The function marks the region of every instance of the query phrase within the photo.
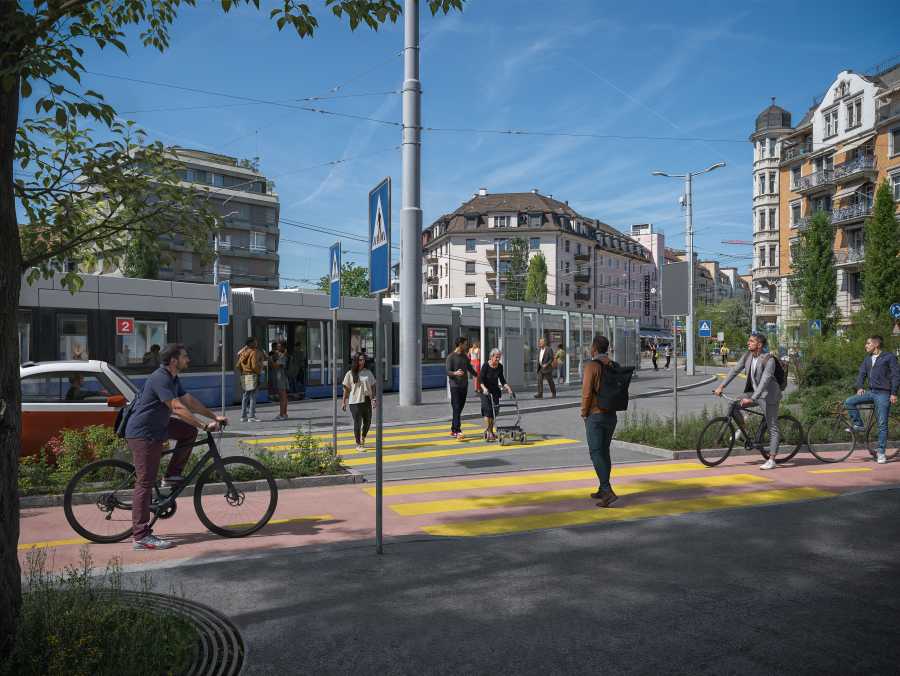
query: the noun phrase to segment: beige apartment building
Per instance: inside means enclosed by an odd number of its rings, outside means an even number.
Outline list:
[[[900,63],[869,76],[846,70],[839,73],[816,105],[810,108],[796,126],[791,126],[791,114],[773,103],[757,117],[755,130],[750,138],[754,148],[753,181],[753,227],[754,231],[753,298],[758,329],[776,331],[784,339],[795,340],[804,333],[801,311],[789,292],[793,246],[815,212],[827,212],[834,228],[834,263],[837,270],[837,304],[844,324],[861,308],[862,286],[861,273],[865,265],[864,226],[866,218],[871,215],[876,188],[884,179],[891,184],[895,201],[900,200]]]

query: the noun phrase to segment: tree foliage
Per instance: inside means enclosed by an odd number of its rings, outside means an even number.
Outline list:
[[[507,241],[505,247],[501,249],[501,257],[506,255],[505,265],[505,272],[501,272],[501,296],[511,301],[525,301],[526,287],[525,282],[529,264],[529,253],[528,242],[520,236]]]
[[[711,322],[714,336],[720,332],[724,332],[724,342],[734,354],[742,352],[748,336],[751,330],[751,310],[749,302],[733,298],[728,298],[714,304],[700,306],[696,311],[698,320],[707,320]],[[699,339],[695,341],[698,356],[702,356],[701,350],[710,339]]]
[[[900,301],[900,241],[900,232],[890,185],[883,180],[876,193],[873,214],[865,223],[865,265],[862,273],[863,285],[863,305],[867,314],[874,319],[889,320],[889,306]]]
[[[349,297],[369,297],[369,290],[368,269],[362,266],[358,266],[351,262],[344,262],[341,267],[341,295]],[[326,275],[321,277],[318,283],[318,289],[324,293],[328,293],[330,289],[330,275]]]
[[[834,265],[833,243],[834,239],[833,229],[828,214],[818,211],[810,220],[806,229],[801,234],[792,263],[792,276],[789,281],[791,293],[801,306],[806,320],[822,319],[824,333],[830,333],[835,327],[837,322],[836,289],[836,271]]]
[[[531,257],[528,265],[527,274],[527,280],[525,292],[525,301],[534,303],[545,304],[547,299],[548,292],[547,285],[547,278],[548,270],[545,257],[539,252]]]

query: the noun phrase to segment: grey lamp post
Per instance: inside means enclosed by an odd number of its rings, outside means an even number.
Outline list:
[[[692,177],[707,173],[726,166],[725,162],[719,162],[701,171],[682,174],[672,174],[661,171],[653,171],[650,175],[674,178],[683,178],[685,182],[685,209],[686,229],[685,234],[689,272],[688,316],[686,322],[686,355],[687,375],[695,375],[694,356],[695,329],[694,322],[694,277],[693,236],[693,225],[692,214],[693,210],[692,193]]]

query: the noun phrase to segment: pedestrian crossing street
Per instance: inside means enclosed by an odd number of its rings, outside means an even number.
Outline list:
[[[483,427],[474,423],[463,423],[462,428],[465,439],[461,441],[449,436],[449,423],[391,427],[385,427],[383,437],[383,463],[393,463],[462,457],[474,455],[499,454],[532,448],[562,446],[581,443],[578,439],[546,435],[530,435],[525,444],[513,443],[502,445],[495,442],[485,442],[482,435]],[[353,432],[339,432],[337,436],[337,449],[347,467],[355,468],[375,466],[375,432],[372,428],[366,441],[366,451],[357,452]],[[295,435],[285,436],[273,436],[241,440],[243,444],[255,449],[263,449],[275,453],[283,453],[291,450]],[[332,434],[313,434],[321,443],[331,445]]]
[[[596,476],[592,469],[519,473],[467,478],[388,483],[383,492],[386,512],[406,526],[436,536],[464,537],[506,534],[533,530],[641,519],[792,502],[829,497],[837,494],[817,487],[779,484],[765,475],[749,473],[742,467],[710,469],[693,462],[623,464],[614,468],[613,485],[620,498],[613,508],[598,508],[589,494],[596,490]],[[374,498],[375,488],[370,485],[360,489]]]

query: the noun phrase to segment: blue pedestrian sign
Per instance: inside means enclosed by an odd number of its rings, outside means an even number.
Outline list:
[[[822,334],[822,321],[817,319],[809,321],[809,332],[812,333]]]
[[[218,319],[217,324],[221,326],[227,326],[230,322],[229,310],[230,294],[230,282],[226,280],[218,283]]]
[[[329,269],[330,285],[330,310],[336,310],[340,309],[341,303],[341,279],[340,275],[341,269],[341,243],[339,241],[330,247],[330,265]]]
[[[369,291],[374,294],[386,292],[390,286],[391,236],[391,181],[389,176],[369,193]]]
[[[890,306],[890,313],[892,317],[896,319],[900,318],[900,303],[895,303]]]
[[[712,328],[711,321],[707,320],[700,320],[698,327],[698,333],[699,337],[711,337],[712,333]]]

